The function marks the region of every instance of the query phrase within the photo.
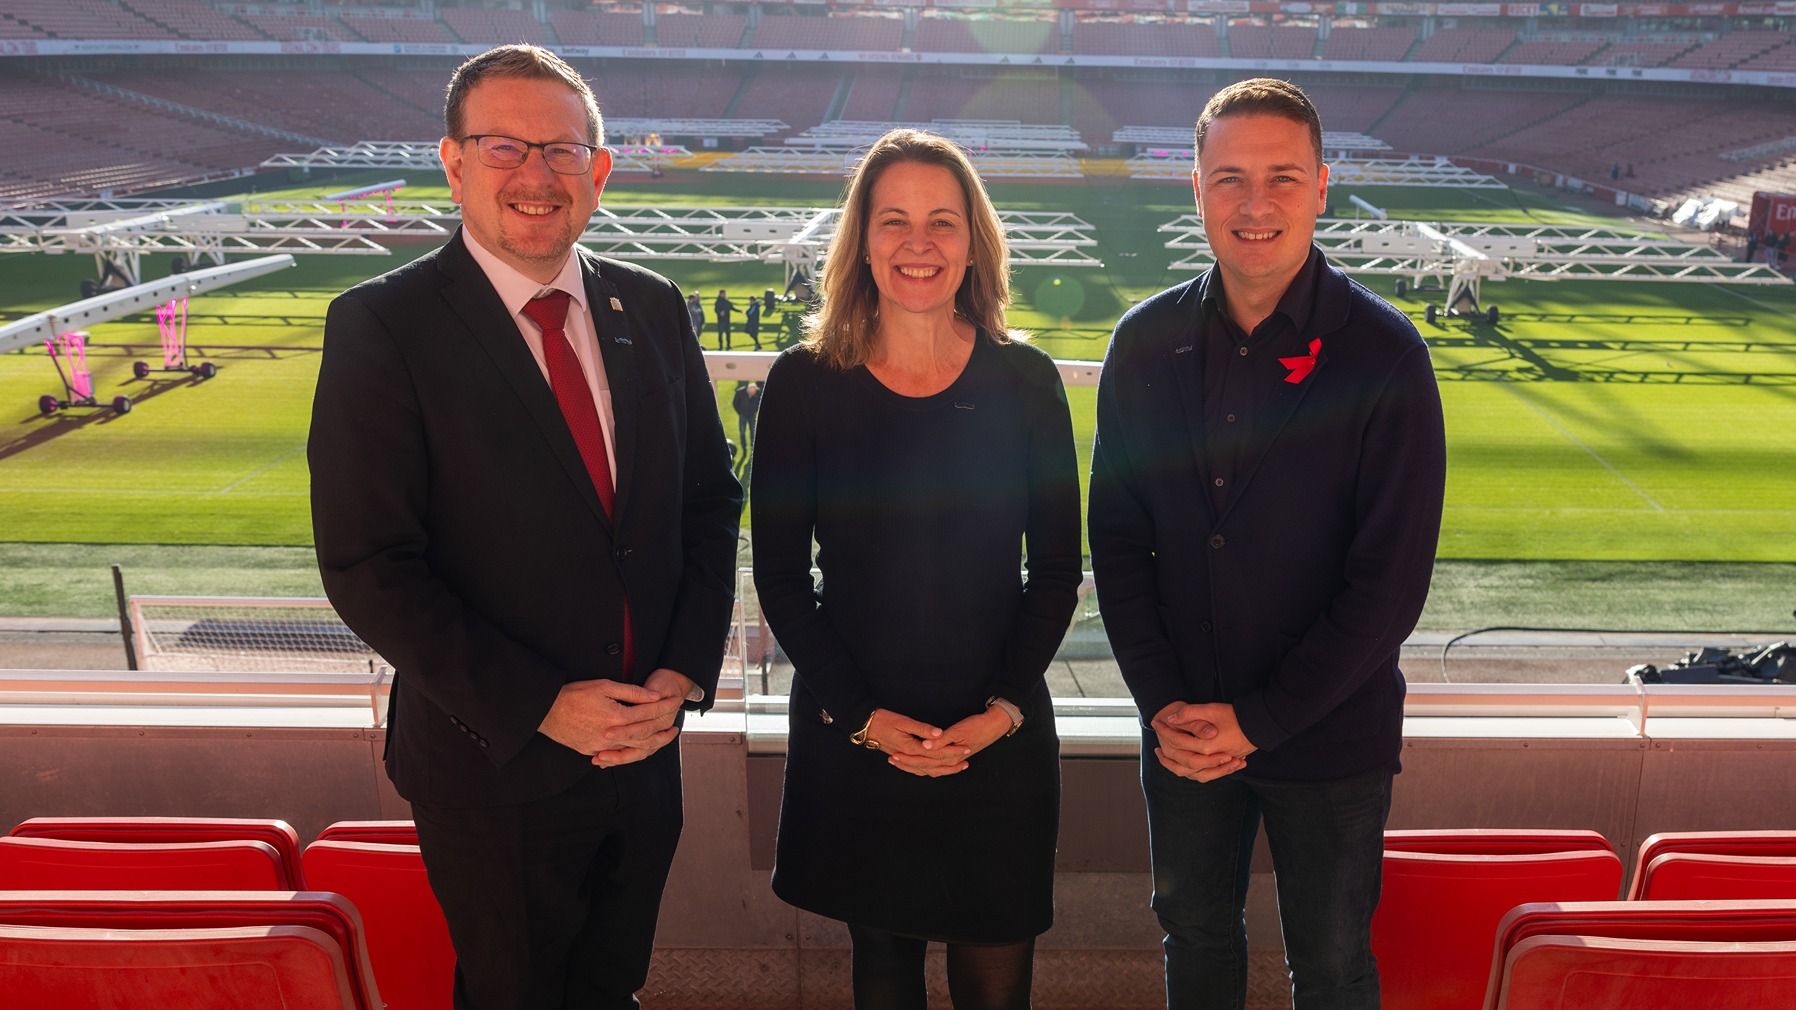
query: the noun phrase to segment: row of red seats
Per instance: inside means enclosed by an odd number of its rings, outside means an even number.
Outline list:
[[[1620,986],[1634,968],[1665,959],[1685,966],[1657,968],[1673,989],[1718,970],[1758,978],[1752,957],[1735,958],[1725,968],[1714,961],[1724,951],[1678,946],[1688,940],[1716,943],[1717,937],[1684,937],[1673,928],[1642,937],[1626,931],[1567,941],[1579,931],[1557,927],[1511,938],[1505,931],[1519,910],[1570,907],[1601,913],[1626,924],[1635,913],[1652,922],[1675,921],[1677,909],[1709,910],[1768,901],[1796,925],[1796,833],[1776,831],[1664,833],[1643,841],[1627,901],[1618,902],[1624,866],[1605,838],[1595,831],[1397,831],[1386,832],[1382,898],[1373,922],[1373,940],[1386,1010],[1494,1010],[1501,1006],[1651,1007],[1653,997],[1637,994],[1621,999],[1602,979]],[[1547,999],[1534,973],[1577,965],[1581,985],[1598,987],[1567,1003]],[[1796,947],[1781,955],[1767,954],[1789,981],[1783,984],[1796,987]],[[1502,995],[1518,970],[1533,994],[1526,999]],[[1633,965],[1622,975],[1593,965],[1610,962]],[[1523,949],[1523,941],[1536,934],[1556,937]],[[1706,999],[1676,1005],[1727,1005]]]
[[[21,1006],[68,1007],[134,1005],[226,1010],[255,1006],[297,1006],[376,1010],[384,1004],[395,1010],[448,1010],[454,957],[443,915],[428,885],[411,821],[338,822],[302,850],[295,829],[281,820],[182,818],[33,818],[0,840],[0,993],[23,994]]]

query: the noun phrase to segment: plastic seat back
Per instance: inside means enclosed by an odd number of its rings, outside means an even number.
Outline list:
[[[362,821],[338,821],[324,828],[318,836],[317,841],[341,841],[396,845],[418,845],[415,822],[408,820],[366,820]]]
[[[383,993],[395,1008],[446,1010],[451,1006],[455,955],[444,916],[427,880],[418,847],[320,839],[307,847],[303,855],[307,875],[316,887],[341,894],[354,903],[367,927],[371,960]]]
[[[1717,900],[1796,899],[1796,857],[1784,856],[1763,857],[1679,852],[1667,852],[1655,858],[1647,867],[1638,891],[1641,900]]]
[[[1633,876],[1628,897],[1641,900],[1649,866],[1659,856],[1675,852],[1718,855],[1796,857],[1796,831],[1749,831],[1668,832],[1651,835],[1641,843],[1635,862]]]
[[[1385,852],[1383,864],[1383,894],[1372,924],[1373,949],[1378,960],[1383,1006],[1388,1010],[1475,1010],[1483,1003],[1495,930],[1507,911],[1524,902],[1614,899],[1619,891],[1623,868],[1617,855],[1607,850],[1513,855],[1486,855]]]
[[[23,821],[11,834],[20,837],[55,838],[76,841],[134,843],[178,843],[247,840],[265,841],[279,854],[286,879],[279,889],[303,889],[298,832],[282,819],[169,817],[38,817]]]
[[[1403,829],[1385,831],[1384,850],[1446,854],[1503,855],[1537,854],[1576,851],[1613,851],[1613,847],[1600,832],[1586,829]]]
[[[160,930],[136,930],[0,925],[0,988],[10,1006],[55,1008],[178,1007],[182,1010],[241,1010],[252,1007],[304,1007],[310,1010],[358,1010],[341,947],[327,934],[311,927],[290,925]]]
[[[74,841],[46,838],[0,837],[0,889],[126,890],[131,889],[188,890],[290,890],[278,853],[266,842],[247,840],[212,842],[142,844]]]
[[[368,957],[364,928],[354,907],[340,895],[320,892],[132,891],[0,891],[0,925],[105,930],[161,930],[222,929],[279,925],[306,926],[327,936],[342,949],[356,1004],[362,1010],[379,1010],[382,1004]]]
[[[1722,942],[1553,935],[1532,936],[1511,950],[1493,1002],[1497,1010],[1682,1010],[1719,1007],[1764,1008],[1796,1006],[1796,942]]]
[[[1796,900],[1756,900],[1744,901],[1608,901],[1524,904],[1510,910],[1498,927],[1488,980],[1485,1010],[1495,1010],[1504,968],[1511,951],[1531,937],[1550,935],[1581,935],[1629,939],[1745,943],[1796,941]]]

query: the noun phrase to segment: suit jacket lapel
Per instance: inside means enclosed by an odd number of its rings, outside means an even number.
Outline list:
[[[616,516],[623,516],[637,482],[633,479],[638,445],[639,404],[642,386],[638,376],[636,353],[628,312],[632,307],[623,302],[619,288],[601,273],[599,260],[576,246],[581,257],[583,279],[595,331],[609,384],[613,422]]]
[[[499,296],[464,245],[458,232],[438,255],[438,267],[445,275],[442,296],[524,407],[564,472],[602,523],[609,524],[562,413],[550,387]]]
[[[1204,280],[1200,278],[1189,285],[1181,302],[1187,311],[1179,317],[1185,321],[1185,326],[1168,341],[1166,366],[1174,377],[1183,410],[1187,443],[1197,473],[1200,477],[1200,492],[1198,496],[1205,513],[1213,523],[1216,518],[1209,495],[1202,492],[1201,478],[1209,472],[1205,449],[1205,428],[1203,408],[1203,355],[1201,342],[1205,339],[1201,296]]]

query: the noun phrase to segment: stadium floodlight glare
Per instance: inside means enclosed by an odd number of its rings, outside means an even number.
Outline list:
[[[0,326],[0,353],[39,343],[62,334],[153,309],[172,300],[216,290],[293,266],[295,262],[291,255],[274,255],[194,271],[98,295],[29,316]]]

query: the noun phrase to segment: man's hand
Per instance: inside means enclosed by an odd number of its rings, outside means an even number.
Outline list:
[[[669,698],[647,687],[606,680],[588,680],[564,684],[539,727],[540,732],[567,747],[590,756],[617,751],[642,753],[629,760],[640,760],[671,741],[677,731],[671,724],[684,696]]]
[[[894,754],[890,761],[893,766],[914,774],[938,777],[957,773],[968,768],[967,759],[1006,735],[1011,729],[1010,717],[1001,709],[994,707],[961,720],[941,732],[941,737],[922,740],[922,748],[931,756],[919,758],[903,754]]]
[[[669,668],[656,668],[642,686],[654,693],[663,701],[672,700],[676,702],[675,708],[668,713],[660,729],[642,745],[606,748],[594,754],[592,763],[600,767],[613,767],[642,760],[672,741],[678,734],[679,728],[673,724],[678,712],[693,691],[694,683],[682,674]]]
[[[1159,742],[1154,755],[1167,770],[1178,776],[1202,783],[1210,782],[1244,769],[1246,755],[1257,749],[1242,733],[1235,719],[1233,707],[1225,704],[1192,704],[1174,701],[1155,715],[1151,723]]]

